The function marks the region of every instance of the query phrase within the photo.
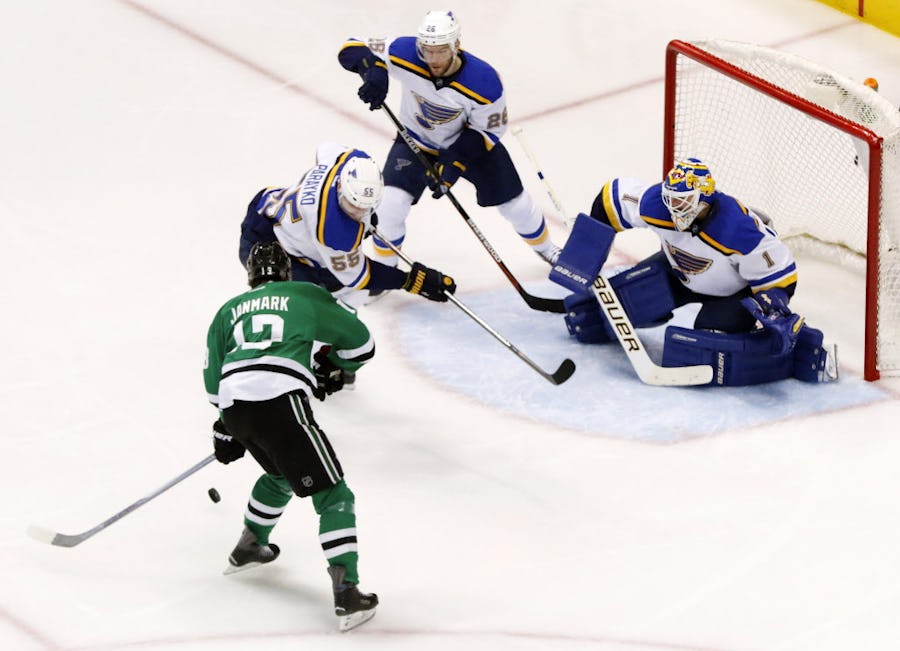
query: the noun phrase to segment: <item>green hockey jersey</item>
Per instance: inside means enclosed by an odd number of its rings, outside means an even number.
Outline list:
[[[208,330],[204,382],[210,402],[222,410],[228,407],[236,400],[249,401],[268,400],[298,389],[310,394],[316,382],[313,370],[313,355],[325,345],[330,346],[328,357],[337,367],[354,372],[374,355],[374,342],[366,326],[351,308],[335,300],[329,292],[319,286],[303,282],[277,281],[264,283],[226,302],[217,312]]]

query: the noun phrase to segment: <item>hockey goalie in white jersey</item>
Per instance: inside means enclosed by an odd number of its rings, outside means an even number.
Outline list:
[[[323,286],[336,297],[353,306],[365,304],[373,296],[388,290],[402,289],[434,301],[447,301],[446,294],[455,292],[456,286],[451,277],[416,262],[409,273],[369,259],[361,250],[361,245],[376,216],[374,212],[380,205],[384,188],[381,172],[377,164],[363,151],[334,143],[323,143],[317,148],[315,165],[304,173],[298,182],[288,188],[274,187],[263,188],[251,201],[241,227],[239,254],[242,264],[246,264],[252,246],[258,242],[278,241],[291,257],[293,279]]]
[[[495,207],[539,257],[552,264],[560,250],[552,241],[542,212],[524,188],[512,160],[500,140],[506,131],[508,119],[504,88],[496,70],[483,60],[460,49],[460,25],[452,11],[429,11],[420,25],[416,36],[364,41],[352,38],[343,44],[337,59],[343,67],[362,76],[363,82],[357,94],[373,110],[381,107],[387,94],[389,77],[398,82],[402,90],[398,119],[421,150],[434,165],[440,178],[432,178],[399,134],[387,156],[384,168],[385,190],[379,232],[397,246],[401,246],[406,234],[405,221],[413,204],[417,203],[426,187],[430,187],[435,198],[441,198],[460,177],[475,185],[477,204]],[[380,260],[396,265],[396,257],[386,243],[374,238],[375,250]]]
[[[596,276],[605,260],[615,233],[634,228],[650,228],[661,240],[661,251],[609,279],[635,327],[650,327],[663,324],[673,316],[672,311],[691,302],[701,304],[691,328],[672,326],[666,328],[662,364],[667,367],[710,364],[715,372],[711,384],[748,385],[794,377],[809,382],[829,381],[838,378],[834,348],[824,346],[822,332],[808,326],[788,305],[797,285],[797,267],[791,251],[778,237],[767,216],[741,204],[737,199],[718,190],[708,166],[694,157],[678,162],[660,183],[649,185],[631,178],[616,178],[606,183],[594,201],[590,215],[579,215],[574,229],[555,269],[577,270],[588,277]],[[616,339],[592,294],[578,292],[566,298],[566,323],[571,334],[584,343],[599,343]],[[560,283],[560,276],[555,270],[550,277]],[[563,285],[574,288],[563,276]]]

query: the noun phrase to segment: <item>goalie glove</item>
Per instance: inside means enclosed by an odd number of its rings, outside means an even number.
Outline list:
[[[243,457],[245,452],[245,446],[229,434],[223,422],[219,418],[212,424],[213,434],[214,453],[217,461],[223,464],[227,464]]]
[[[433,269],[427,267],[418,262],[414,262],[405,282],[402,288],[412,294],[417,294],[435,302],[447,302],[447,294],[453,294],[456,290],[456,285],[453,278]]]
[[[788,294],[782,290],[777,288],[758,292],[752,296],[741,299],[741,303],[748,311],[763,327],[775,336],[778,347],[774,353],[779,356],[787,353],[793,348],[804,322],[804,318],[792,312],[788,306]]]

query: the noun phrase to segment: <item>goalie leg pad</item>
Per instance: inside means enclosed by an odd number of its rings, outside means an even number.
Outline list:
[[[579,213],[569,236],[549,276],[550,280],[576,293],[589,291],[590,285],[599,273],[608,256],[616,232],[609,226],[598,221],[583,213]]]
[[[616,292],[634,327],[647,327],[671,318],[671,312],[676,306],[669,283],[669,264],[664,255],[660,252],[640,262],[633,267],[611,277],[610,284]]]
[[[671,326],[666,329],[662,365],[672,367],[706,364],[713,366],[714,376],[710,384],[726,386],[746,386],[781,380],[794,376],[794,356],[792,352],[776,355],[779,343],[770,332],[763,330],[747,333],[729,334]]]
[[[569,333],[582,343],[606,343],[614,340],[615,336],[608,321],[601,313],[599,304],[593,294],[575,293],[564,298],[565,315],[564,319]]]
[[[837,379],[836,361],[829,359],[828,349],[823,343],[824,337],[822,331],[803,325],[797,337],[793,357],[794,361],[793,376],[799,380],[812,383],[827,382]],[[829,361],[833,367],[829,367]]]

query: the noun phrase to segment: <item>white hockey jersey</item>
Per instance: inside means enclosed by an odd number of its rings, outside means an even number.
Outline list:
[[[342,49],[367,46],[372,53],[386,63],[389,76],[401,83],[402,93],[398,118],[421,148],[433,154],[453,144],[465,128],[476,130],[484,139],[485,150],[491,150],[507,130],[507,114],[506,99],[502,83],[496,70],[487,63],[462,49],[458,55],[464,60],[459,72],[445,79],[433,79],[416,51],[416,37],[404,36],[392,40],[372,39],[365,43],[357,39],[347,40]]]
[[[342,166],[352,157],[369,157],[362,151],[333,143],[324,143],[317,148],[316,165],[310,169],[293,185],[287,188],[269,188],[262,195],[257,206],[258,212],[275,221],[274,234],[288,254],[305,264],[329,270],[345,287],[337,296],[367,287],[370,277],[370,262],[360,249],[365,233],[365,226],[351,218],[339,206],[336,186]]]
[[[728,296],[748,286],[755,292],[776,287],[784,287],[797,281],[797,269],[792,253],[762,217],[730,196],[718,191],[711,198],[712,209],[696,234],[677,230],[661,197],[662,182],[649,186],[635,179],[617,178],[606,183],[601,190],[601,197],[612,227],[618,232],[633,228],[650,228],[660,238],[663,250],[671,266],[685,286],[694,292],[714,296]]]

